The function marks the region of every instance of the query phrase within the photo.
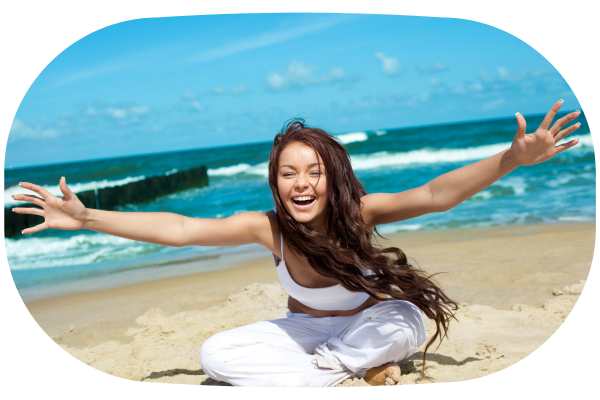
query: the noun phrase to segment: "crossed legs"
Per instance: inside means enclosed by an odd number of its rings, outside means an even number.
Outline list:
[[[355,376],[362,377],[368,369],[391,362],[397,362],[412,355],[426,339],[421,312],[409,302],[398,300],[381,302],[350,317],[313,317],[305,314],[289,313],[287,318],[259,322],[218,333],[207,339],[201,347],[201,362],[204,372],[213,379],[241,386],[332,386],[348,378]]]

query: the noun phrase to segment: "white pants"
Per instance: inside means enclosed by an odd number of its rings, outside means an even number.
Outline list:
[[[288,312],[286,318],[258,322],[218,333],[208,338],[201,347],[201,362],[204,373],[216,380],[242,386],[332,386],[352,376],[362,377],[368,369],[390,362],[398,362],[414,354],[425,341],[426,337],[421,311],[410,302],[399,300],[391,300],[378,303],[352,316],[316,317],[305,314]]]

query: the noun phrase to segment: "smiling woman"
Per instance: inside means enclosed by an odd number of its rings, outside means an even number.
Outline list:
[[[426,273],[410,264],[404,252],[396,247],[379,247],[372,242],[375,225],[451,209],[518,167],[543,162],[578,144],[577,138],[562,144],[556,143],[579,128],[579,123],[568,125],[580,115],[575,111],[553,121],[563,102],[558,100],[551,108],[534,133],[526,134],[524,116],[517,114],[518,129],[509,148],[483,160],[446,173],[421,186],[401,192],[367,194],[354,173],[347,150],[323,129],[307,127],[302,120],[291,120],[274,139],[269,160],[269,183],[276,210],[265,212],[244,212],[225,218],[193,218],[171,213],[115,212],[85,208],[62,177],[59,185],[64,197],[57,198],[45,189],[32,183],[21,183],[22,187],[32,190],[38,195],[17,194],[15,200],[31,202],[40,208],[14,208],[13,212],[43,216],[44,222],[23,232],[34,233],[50,228],[69,230],[87,229],[138,240],[174,246],[197,245],[229,245],[257,243],[270,250],[278,260],[278,277],[289,295],[287,317],[259,322],[218,333],[205,341],[201,348],[202,369],[210,377],[236,385],[330,386],[354,376],[363,377],[371,384],[396,383],[400,376],[399,362],[412,355],[426,342],[423,354],[423,372],[427,350],[436,340],[444,338],[458,305]],[[434,335],[427,341],[423,316],[429,317],[435,325]]]
[[[550,223],[557,233],[566,222],[583,221],[589,233],[595,214],[595,171],[592,141],[583,115],[581,136],[570,137],[578,128],[577,100],[564,80],[546,60],[520,40],[490,26],[464,20],[379,15],[294,13],[220,15],[136,20],[110,26],[80,40],[54,60],[33,83],[15,117],[7,149],[5,200],[15,213],[35,215],[40,224],[6,240],[12,276],[27,306],[79,291],[83,297],[106,289],[110,298],[122,288],[150,280],[146,303],[118,297],[115,317],[162,325],[153,343],[122,352],[99,341],[103,357],[92,342],[85,362],[130,380],[161,375],[155,366],[172,371],[187,370],[235,385],[330,386],[352,377],[364,377],[369,384],[399,383],[400,361],[413,366],[414,377],[432,363],[454,357],[453,372],[433,376],[436,380],[468,378],[461,360],[474,359],[479,344],[496,345],[484,329],[467,337],[464,354],[449,353],[446,332],[469,331],[470,323],[453,324],[455,315],[463,323],[469,301],[491,298],[509,308],[522,300],[521,294],[546,290],[542,266],[529,282],[508,271],[511,262],[522,271],[537,263],[518,253],[506,254],[501,228],[529,237],[530,224]],[[159,175],[168,183],[173,175],[199,166],[205,166],[211,185],[122,206],[116,211],[85,208],[79,194]],[[219,303],[245,284],[277,280],[276,311],[258,314],[218,306],[217,315],[194,317],[170,330],[182,341],[164,340],[165,325],[153,312],[136,319],[149,308],[176,313]],[[84,334],[73,319],[63,316],[64,325],[46,331],[67,348],[78,347]],[[437,241],[477,229],[490,230],[476,244]],[[566,270],[578,263],[575,246],[552,260]],[[525,282],[507,296],[502,289],[488,290],[483,281]],[[165,296],[168,278],[179,275],[190,280]],[[265,310],[263,299],[243,292],[242,302]],[[560,102],[547,109],[557,95],[564,96],[570,109],[559,114]],[[81,314],[105,326],[104,317],[90,312],[89,302]],[[185,356],[178,362],[162,351],[162,344]],[[266,254],[259,262],[263,276],[245,264]],[[289,120],[272,140],[279,123],[296,114],[307,118]],[[544,236],[533,245],[547,259]],[[102,365],[108,357],[124,367],[123,371]],[[231,278],[239,260],[244,281]],[[514,111],[523,111],[533,132],[527,135],[524,117]],[[480,327],[496,327],[484,314]],[[551,243],[575,243],[570,235]],[[189,290],[195,278],[205,286]],[[582,275],[549,289],[575,283]],[[156,301],[161,294],[172,303]],[[432,354],[438,340],[444,344]]]
[[[284,202],[295,220],[303,223],[312,222],[311,226],[315,229],[323,230],[325,228],[324,211],[327,205],[327,178],[321,157],[314,149],[300,142],[293,142],[281,152],[279,169],[277,176],[278,195]]]

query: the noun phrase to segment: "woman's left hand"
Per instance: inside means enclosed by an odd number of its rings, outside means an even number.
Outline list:
[[[536,131],[530,134],[526,134],[526,122],[524,117],[520,113],[516,113],[518,129],[509,151],[518,165],[530,165],[539,163],[547,160],[551,158],[555,155],[572,147],[578,143],[578,139],[574,139],[560,145],[556,145],[560,140],[578,129],[582,125],[578,122],[563,129],[565,125],[575,119],[580,115],[580,111],[572,112],[562,117],[552,124],[553,119],[564,102],[560,99],[551,108]]]

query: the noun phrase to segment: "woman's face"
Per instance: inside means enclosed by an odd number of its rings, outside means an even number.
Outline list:
[[[325,225],[325,211],[328,199],[325,169],[321,158],[314,149],[300,142],[291,142],[282,151],[280,155],[277,178],[277,184],[280,198],[286,208],[295,220],[301,223],[307,223],[315,229],[323,229]]]

